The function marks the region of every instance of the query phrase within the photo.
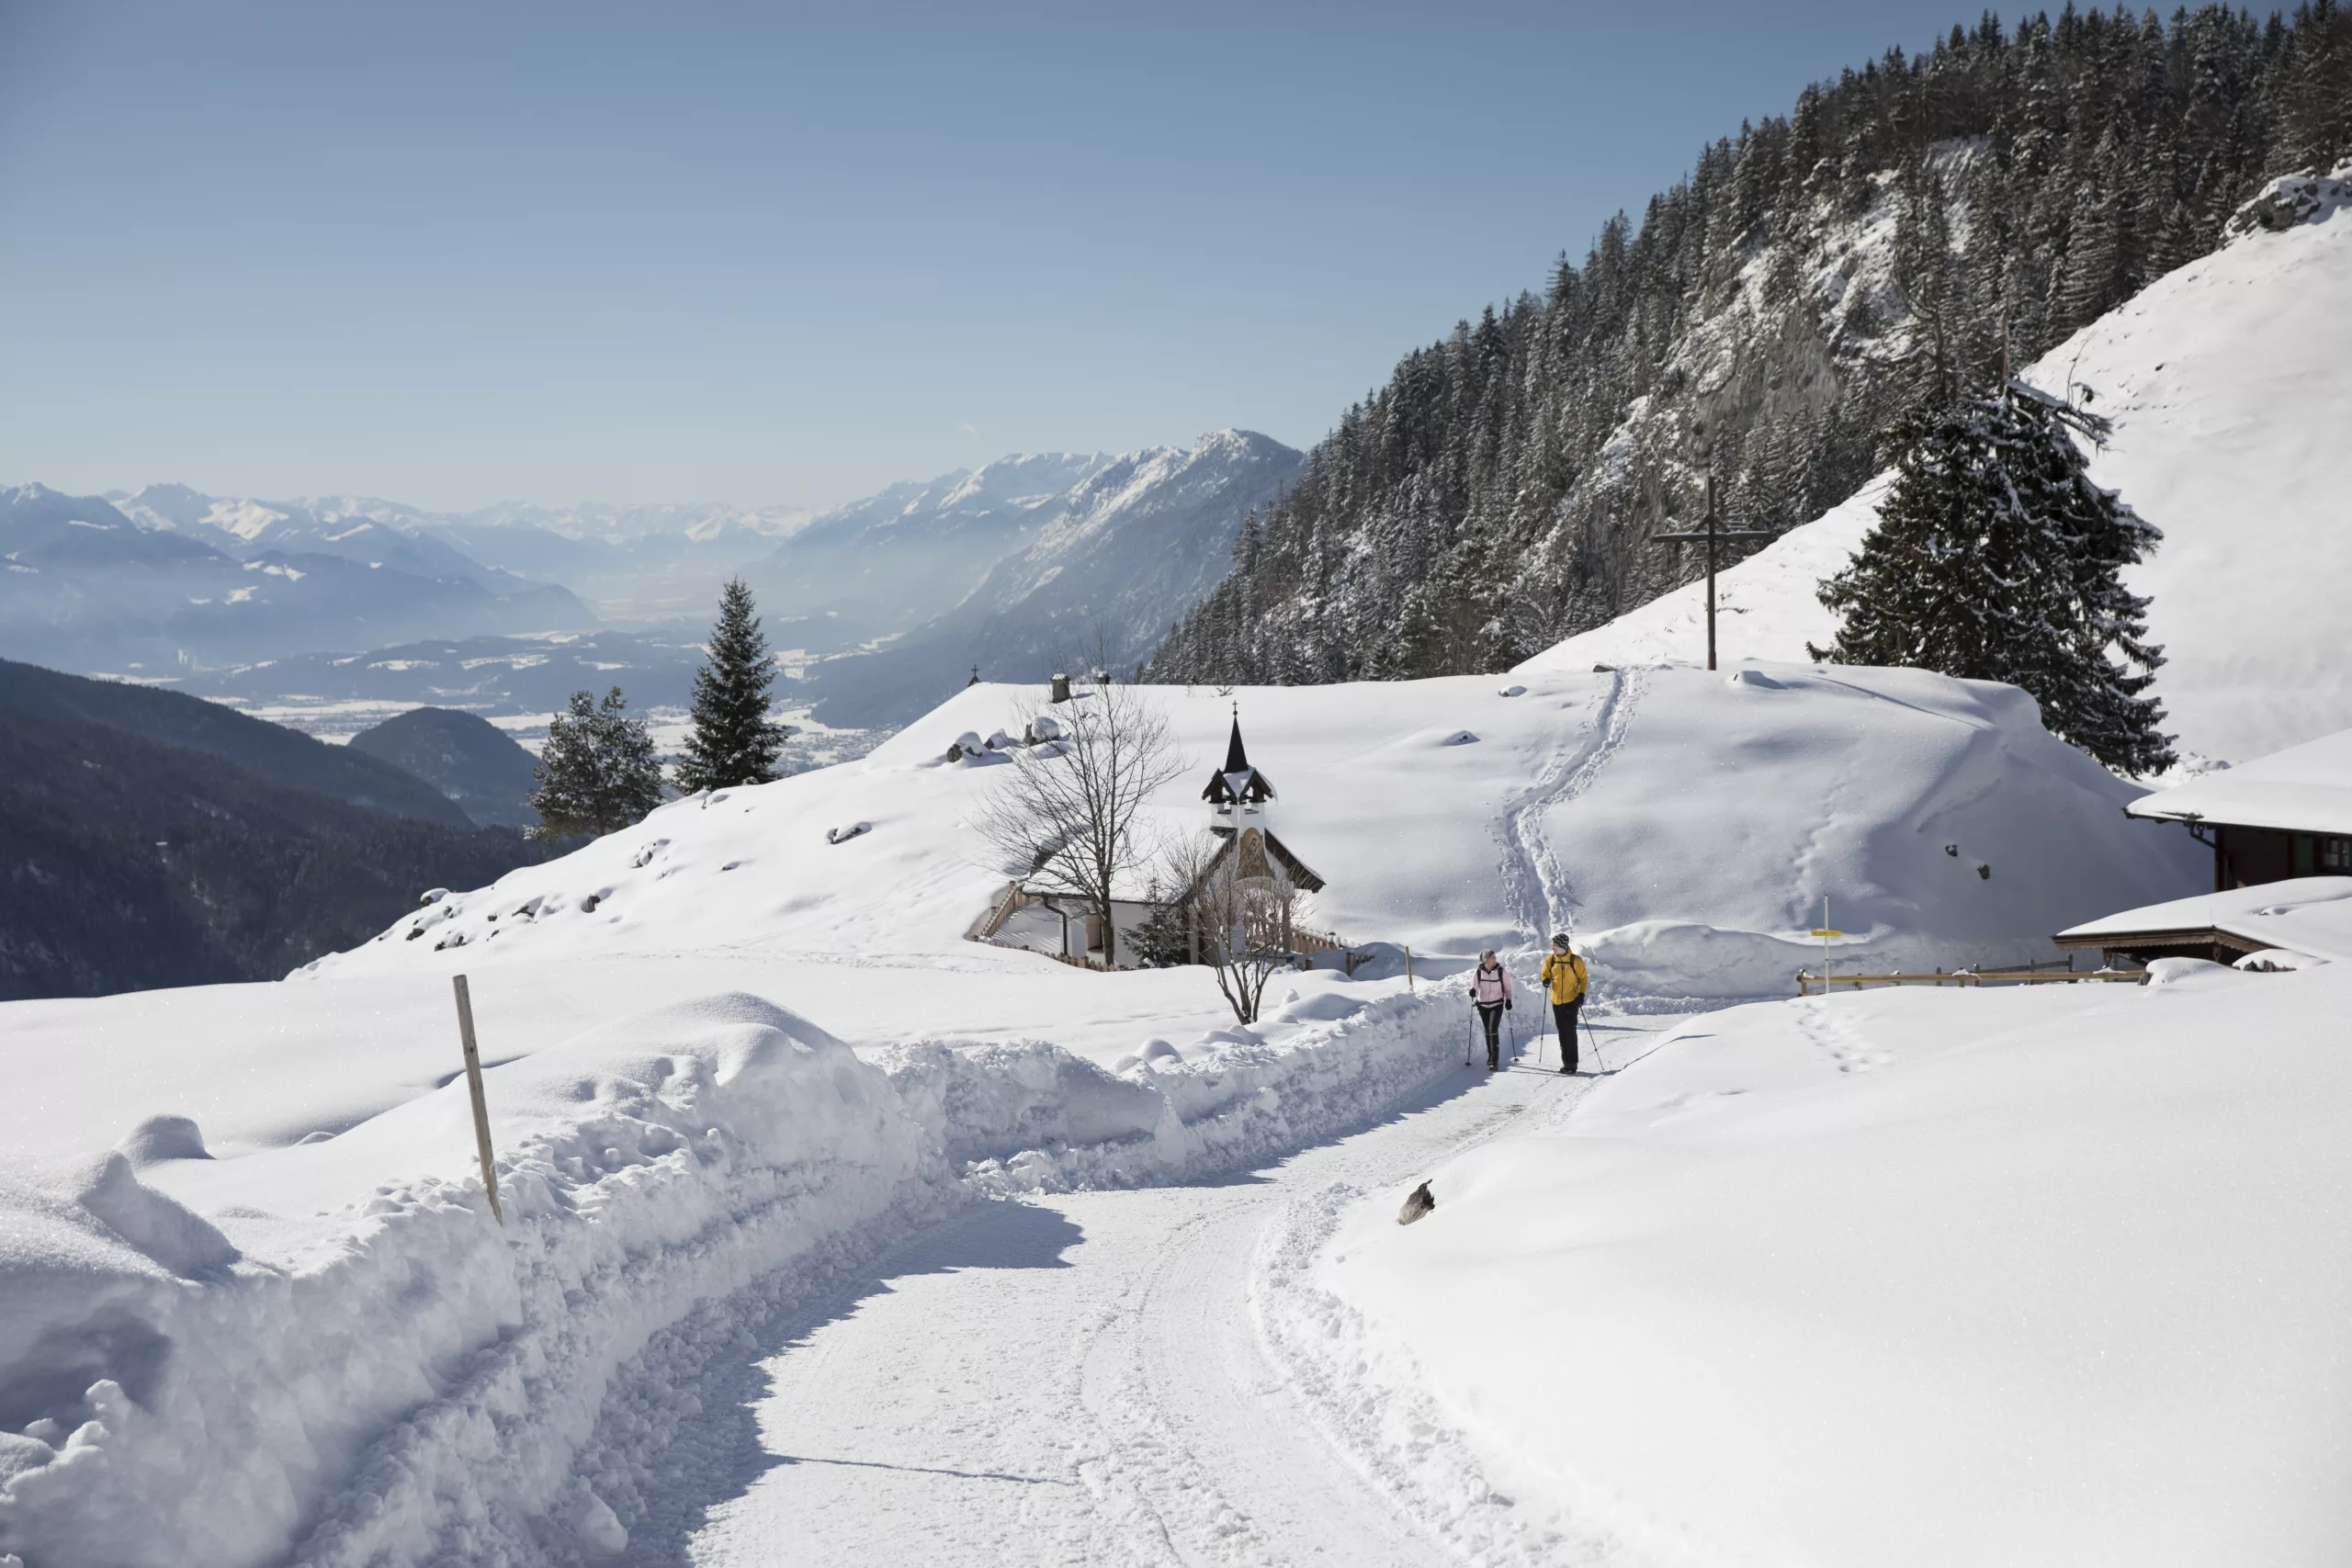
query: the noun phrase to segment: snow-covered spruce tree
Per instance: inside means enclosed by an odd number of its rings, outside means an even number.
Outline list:
[[[526,798],[542,820],[525,835],[535,841],[550,842],[601,835],[637,821],[662,802],[661,767],[645,723],[628,716],[622,691],[615,685],[599,706],[588,691],[576,692],[570,699],[568,713],[551,718],[548,739],[533,771],[537,786]]]
[[[678,787],[687,793],[771,782],[788,730],[768,721],[769,692],[775,676],[750,589],[739,579],[731,579],[722,589],[718,620],[707,646],[707,661],[697,671],[693,686],[692,728],[674,772]]]
[[[1809,649],[1813,657],[1847,663],[1928,668],[1951,676],[2012,682],[2037,698],[2046,727],[2112,768],[2136,775],[2160,771],[2174,761],[2158,701],[2147,694],[2163,653],[2145,640],[2147,599],[2123,588],[2120,570],[2154,551],[2162,533],[2090,478],[2074,433],[2097,441],[2109,423],[2014,380],[1994,392],[1965,396],[1907,420],[1896,430],[1897,478],[1873,528],[1846,569],[1821,585],[1819,599],[1843,620],[1833,649]]]

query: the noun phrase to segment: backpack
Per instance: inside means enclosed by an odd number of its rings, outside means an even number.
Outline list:
[[[1572,976],[1576,981],[1575,993],[1579,998],[1589,989],[1589,972],[1581,957],[1573,953],[1567,955],[1564,966],[1561,955],[1556,953],[1548,956],[1545,963],[1544,976],[1548,987],[1556,987],[1557,977],[1563,974]]]

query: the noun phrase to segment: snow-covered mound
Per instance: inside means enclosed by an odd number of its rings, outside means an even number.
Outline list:
[[[2243,223],[2223,247],[2165,277],[2045,355],[2024,378],[2052,393],[2086,386],[2116,430],[2090,469],[2165,534],[2160,551],[2126,579],[2152,597],[2151,632],[2169,659],[2155,685],[2185,749],[2239,761],[2352,726],[2352,665],[2341,657],[2346,623],[2339,584],[2352,574],[2351,487],[2341,462],[2352,420],[2352,164],[2329,181],[2277,182],[2248,211],[2275,212],[2281,228]],[[1719,644],[1724,657],[1803,661],[1807,642],[1826,647],[1836,624],[1815,596],[1817,582],[1843,566],[1874,522],[1885,478],[1722,575]],[[1704,655],[1703,585],[1694,583],[1536,656],[1519,668],[1524,674]],[[2280,205],[2290,183],[2319,194]]]
[[[1604,977],[1642,992],[1714,998],[1776,994],[1821,953],[1804,937],[1827,914],[1855,944],[1840,959],[1948,967],[2050,956],[2049,934],[2086,918],[2195,889],[2204,856],[2177,828],[2127,821],[2120,807],[2139,795],[2041,730],[2032,704],[2015,689],[1913,671],[1752,665],[1724,675],[1679,666],[1553,674],[1504,689],[1484,678],[1219,692],[1146,687],[1195,765],[1158,797],[1153,831],[1172,835],[1205,822],[1197,795],[1238,702],[1251,755],[1280,790],[1271,825],[1329,883],[1311,917],[1355,943],[1384,940],[1442,954],[1530,944],[1570,923],[1592,937]],[[1044,707],[1042,689],[974,686],[862,761],[761,787],[677,802],[576,853],[418,911],[365,947],[311,966],[335,977],[654,953],[969,952],[960,936],[1006,879],[967,821],[976,800],[1013,775],[989,756],[949,765],[940,758],[961,732],[1017,731]],[[858,821],[872,830],[831,845],[825,829]]]
[[[1317,1263],[1309,1232],[1272,1328],[1340,1397],[1333,1424],[1365,1444],[1367,1468],[1473,1522],[1482,1513],[1510,1540],[1481,1561],[1853,1564],[2319,1564],[2352,1554],[2341,1464],[2352,1435],[2343,1302],[2352,1297],[2351,1056],[2342,1047],[2352,972],[2260,976],[2170,959],[2156,984],[1997,991],[1875,991],[1716,1012],[1593,1091],[1558,1126],[1487,1146],[1433,1171],[1434,1213],[1400,1229],[1401,1186],[1344,1209]]]

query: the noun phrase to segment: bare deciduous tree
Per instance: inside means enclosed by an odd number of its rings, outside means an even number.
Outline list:
[[[1220,991],[1243,1024],[1257,1021],[1266,985],[1275,973],[1295,967],[1294,945],[1302,893],[1280,861],[1265,852],[1262,839],[1245,828],[1241,837],[1227,840],[1207,832],[1172,846],[1164,856],[1164,875],[1177,890],[1173,907],[1185,921],[1199,961],[1213,968]]]
[[[1138,816],[1152,794],[1181,773],[1186,763],[1173,750],[1164,716],[1134,688],[1102,682],[1055,712],[1061,737],[1015,752],[1008,777],[992,792],[975,818],[975,827],[1034,889],[1073,898],[1102,922],[1105,967],[1115,966],[1117,940],[1112,902],[1117,882],[1148,863],[1154,848],[1138,836]]]

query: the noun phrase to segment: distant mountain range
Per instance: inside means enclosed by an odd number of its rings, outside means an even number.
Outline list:
[[[821,701],[825,723],[859,728],[896,725],[934,705],[978,663],[996,678],[1040,678],[1073,656],[1128,667],[1225,573],[1244,516],[1272,502],[1298,475],[1301,455],[1262,435],[1221,430],[1188,447],[1155,447],[1122,455],[1029,453],[902,485],[825,513],[707,505],[544,507],[511,504],[458,515],[355,496],[267,502],[211,496],[175,483],[82,498],[28,484],[0,495],[0,653],[83,671],[123,674],[235,702],[400,703],[509,714],[556,709],[571,691],[620,683],[639,709],[683,704],[719,583],[739,571],[753,585],[787,671],[808,679],[787,700]]]
[[[832,612],[887,632],[903,632],[962,602],[998,561],[1020,548],[1059,513],[1073,490],[1114,459],[1102,456],[1051,453],[1008,457],[972,471],[956,470],[922,483],[903,483],[820,515],[776,544],[745,573],[768,614],[789,616]]]
[[[1304,455],[1258,433],[1226,430],[1207,434],[1190,448],[1162,447],[1073,462],[1080,476],[1065,492],[1024,505],[992,536],[1003,548],[972,589],[886,648],[818,663],[808,671],[800,694],[824,723],[846,727],[896,726],[910,721],[953,693],[976,665],[990,680],[1042,680],[1056,670],[1100,663],[1125,671],[1145,658],[1180,615],[1210,592],[1228,569],[1236,538],[1250,513],[1272,506],[1300,474]],[[968,481],[975,486],[1001,465],[992,465]],[[803,535],[778,551],[802,548]]]
[[[127,511],[100,497],[71,497],[36,483],[0,491],[0,654],[72,669],[172,676],[186,668],[254,660],[309,648],[354,649],[431,634],[459,636],[587,626],[596,618],[569,590],[482,566],[439,541],[360,519],[322,518],[313,513],[205,513],[191,523],[178,519],[202,499],[171,486],[125,498]]]

